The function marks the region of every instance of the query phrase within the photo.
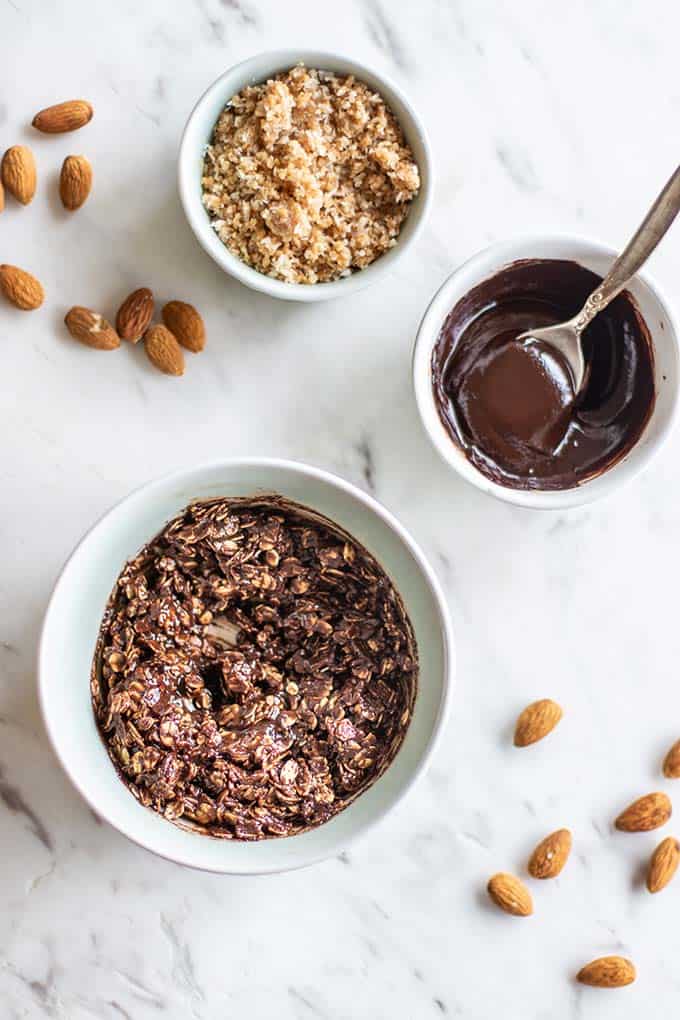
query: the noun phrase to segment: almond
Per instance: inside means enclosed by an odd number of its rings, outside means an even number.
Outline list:
[[[205,327],[202,317],[194,307],[187,303],[175,300],[167,303],[162,310],[162,318],[165,325],[173,333],[180,344],[187,349],[195,353],[202,351],[205,345]]]
[[[547,836],[537,845],[530,858],[528,865],[529,874],[536,879],[547,879],[557,877],[566,863],[572,848],[572,835],[568,829],[560,829]]]
[[[120,338],[135,344],[140,340],[149,326],[154,312],[154,298],[151,290],[147,288],[139,288],[131,293],[122,303],[118,311],[116,319],[116,328]]]
[[[542,739],[553,730],[562,717],[563,711],[557,703],[549,699],[542,699],[531,704],[524,709],[518,718],[514,734],[514,744],[518,747],[524,747]]]
[[[145,350],[150,361],[161,371],[168,375],[179,376],[184,375],[184,356],[181,348],[176,338],[166,326],[158,324],[150,327],[146,332],[144,338]]]
[[[62,165],[60,177],[60,195],[62,203],[67,210],[74,211],[81,207],[88,197],[92,186],[93,174],[91,164],[83,155],[71,155],[66,157]]]
[[[665,824],[672,815],[672,805],[667,795],[659,792],[653,792],[642,797],[635,801],[618,816],[615,823],[617,829],[628,832],[641,832],[653,830]]]
[[[80,99],[67,101],[54,105],[42,110],[33,118],[32,125],[41,132],[48,133],[61,133],[75,130],[85,126],[93,117],[93,108],[89,102]]]
[[[36,164],[31,150],[27,146],[18,145],[10,148],[4,153],[0,170],[0,175],[5,188],[23,205],[29,204],[35,195],[37,180]]]
[[[44,300],[44,290],[40,282],[32,275],[26,271],[15,266],[4,264],[0,266],[0,289],[7,299],[18,308],[22,310],[34,310],[41,306]]]
[[[73,306],[65,317],[65,323],[71,335],[74,339],[87,346],[99,350],[112,350],[120,347],[120,340],[110,323],[99,314],[80,306]]]
[[[516,877],[507,873],[497,873],[488,881],[487,890],[492,901],[501,909],[507,913],[517,916],[530,916],[533,912],[533,904],[531,896],[525,885]]]
[[[609,988],[623,987],[632,983],[636,977],[636,971],[632,961],[619,956],[608,956],[593,960],[582,968],[577,975],[577,979],[580,983],[594,987]]]
[[[663,774],[668,778],[680,778],[680,740],[677,740],[672,746],[667,753],[663,763]]]
[[[672,879],[680,863],[680,846],[674,837],[667,837],[657,847],[651,857],[647,873],[646,883],[649,893],[655,893],[663,889]]]
[[[0,178],[0,212],[2,212],[4,208],[4,187]]]

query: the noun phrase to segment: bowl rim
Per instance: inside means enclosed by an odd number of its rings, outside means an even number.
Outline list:
[[[308,867],[337,855],[374,827],[402,801],[425,772],[440,742],[449,715],[456,673],[456,646],[451,616],[441,584],[419,545],[394,515],[377,499],[345,479],[321,467],[285,458],[257,456],[249,457],[219,458],[163,474],[137,486],[102,513],[80,538],[62,566],[52,588],[42,622],[37,649],[37,680],[39,707],[51,748],[65,774],[78,793],[96,814],[129,840],[149,852],[171,862],[209,873],[246,876],[282,873]],[[65,576],[87,540],[127,502],[131,502],[140,494],[178,482],[188,474],[247,467],[274,468],[294,472],[338,488],[361,503],[365,509],[377,515],[397,536],[414,558],[431,593],[438,613],[438,626],[442,639],[443,663],[441,697],[430,735],[418,762],[391,803],[382,806],[327,852],[301,855],[301,859],[279,867],[247,867],[230,865],[218,868],[195,862],[189,854],[167,853],[152,846],[143,836],[131,835],[109,812],[103,812],[84,789],[78,774],[72,770],[62,754],[60,742],[47,706],[46,692],[50,667],[47,658],[48,622],[57,609]]]
[[[622,474],[614,470],[607,470],[596,479],[605,483],[598,487],[588,484],[560,490],[533,490],[513,489],[492,481],[476,467],[444,432],[438,416],[433,420],[434,402],[431,391],[431,353],[443,321],[439,307],[448,301],[447,309],[481,280],[493,276],[501,267],[518,259],[527,258],[531,249],[547,245],[566,248],[581,247],[585,257],[590,254],[614,258],[620,253],[617,249],[591,235],[565,232],[534,232],[500,239],[476,251],[459,265],[446,277],[430,299],[418,327],[413,347],[411,363],[413,388],[420,419],[430,441],[447,466],[484,493],[512,505],[531,510],[563,510],[585,505],[609,495],[628,483],[651,463],[676,427],[680,413],[680,374],[676,373],[675,385],[670,391],[670,410],[666,422],[648,442],[638,464]],[[665,333],[680,373],[680,320],[664,290],[644,267],[633,276],[646,287],[662,309],[670,327]],[[460,295],[456,296],[460,278],[467,274],[471,276]],[[653,412],[643,433],[630,452],[634,451],[653,419]],[[566,258],[578,260],[578,256],[565,254]]]
[[[194,104],[183,130],[179,148],[177,178],[180,200],[187,222],[202,248],[222,270],[250,288],[278,299],[305,302],[328,300],[358,291],[374,282],[385,272],[391,269],[421,233],[431,209],[434,181],[432,149],[424,122],[401,88],[386,74],[339,51],[286,48],[262,51],[228,68],[209,85]],[[259,272],[231,253],[215,234],[197,191],[192,161],[195,156],[195,141],[191,136],[205,108],[214,97],[224,93],[223,102],[235,93],[229,83],[232,78],[243,78],[252,70],[252,80],[261,81],[287,67],[293,67],[300,63],[313,68],[338,64],[337,72],[352,74],[380,93],[391,109],[395,98],[404,114],[393,111],[404,133],[417,137],[422,149],[422,164],[418,161],[422,185],[394,246],[364,269],[339,280],[317,284],[288,283]],[[411,219],[409,237],[403,238],[403,229]]]

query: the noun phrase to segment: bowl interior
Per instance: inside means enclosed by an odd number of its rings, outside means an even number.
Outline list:
[[[390,266],[416,234],[426,214],[431,194],[429,146],[424,130],[411,106],[396,86],[369,69],[349,59],[326,52],[283,50],[261,54],[238,65],[225,73],[200,98],[189,119],[181,143],[179,162],[179,179],[180,195],[187,218],[202,247],[223,269],[250,287],[287,300],[310,301],[330,299],[364,287]],[[308,66],[344,74],[353,74],[381,94],[396,116],[418,164],[421,176],[421,188],[401,229],[396,245],[365,269],[339,281],[310,285],[286,283],[261,274],[230,253],[212,228],[210,218],[202,203],[201,180],[204,153],[216,122],[226,103],[245,86],[259,83],[301,62]]]
[[[50,738],[68,775],[95,811],[132,839],[160,855],[196,867],[231,873],[259,873],[298,867],[339,852],[345,844],[395,804],[425,764],[442,719],[452,661],[449,624],[438,585],[421,554],[387,512],[347,484],[323,472],[284,462],[249,461],[214,465],[198,468],[155,482],[132,494],[104,517],[86,536],[67,564],[56,586],[45,620],[40,652],[40,682],[43,711]],[[140,806],[118,777],[97,731],[90,702],[89,672],[103,610],[122,565],[192,499],[224,495],[242,495],[273,491],[315,508],[346,528],[376,556],[399,589],[414,627],[420,655],[419,687],[413,719],[398,755],[382,777],[343,812],[319,828],[296,836],[251,843],[221,840],[181,830],[151,810]]]
[[[466,479],[487,493],[508,502],[536,509],[559,509],[586,503],[606,494],[620,484],[630,479],[644,466],[666,437],[676,416],[679,384],[678,328],[671,310],[657,287],[644,272],[637,274],[627,289],[633,296],[649,328],[653,343],[656,398],[654,409],[640,439],[627,455],[602,474],[574,488],[555,491],[528,491],[509,488],[491,481],[474,466],[450,437],[439,418],[432,387],[431,355],[441,328],[450,310],[469,290],[516,260],[527,258],[550,258],[571,259],[602,276],[609,270],[617,254],[614,250],[597,242],[578,238],[557,236],[553,238],[535,237],[496,244],[474,256],[451,275],[435,295],[423,318],[415,345],[413,365],[415,394],[422,420],[432,441],[444,460]]]

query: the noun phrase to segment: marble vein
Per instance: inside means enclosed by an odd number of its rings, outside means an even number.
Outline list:
[[[160,914],[160,921],[161,929],[170,946],[172,954],[172,974],[176,983],[185,988],[191,998],[204,999],[204,994],[196,978],[194,963],[190,947],[181,937],[174,922],[166,914]]]
[[[375,45],[390,58],[394,65],[402,71],[408,71],[410,67],[410,62],[396,26],[396,22],[392,20],[380,0],[363,0],[366,27],[369,35]]]
[[[373,449],[372,445],[367,436],[363,436],[356,444],[356,450],[360,461],[362,477],[366,487],[370,493],[374,494],[376,486],[376,470]]]
[[[10,812],[22,816],[27,820],[30,830],[35,837],[50,853],[54,852],[53,841],[45,825],[33,809],[27,802],[19,788],[6,780],[4,767],[0,763],[0,800]]]

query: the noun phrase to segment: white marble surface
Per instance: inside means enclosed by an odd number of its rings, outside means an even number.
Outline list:
[[[672,0],[495,3],[491,0],[348,0],[347,4],[267,0],[197,0],[193,3],[0,1],[0,148],[30,139],[41,171],[41,189],[29,209],[8,204],[0,222],[0,258],[35,270],[49,292],[44,309],[28,316],[0,306],[0,489],[0,1014],[3,1019],[56,1017],[70,1020],[240,1017],[285,1020],[365,1018],[637,1018],[678,1012],[677,936],[680,883],[653,899],[640,886],[640,867],[659,837],[613,834],[611,819],[631,797],[657,787],[680,793],[659,775],[660,756],[679,734],[677,577],[680,572],[680,435],[637,482],[607,502],[566,515],[532,514],[495,503],[446,473],[420,429],[410,388],[409,353],[418,319],[433,289],[458,262],[493,238],[542,229],[576,230],[621,243],[678,159],[680,11]],[[447,735],[426,778],[391,817],[345,855],[306,872],[255,880],[221,878],[187,871],[155,859],[97,821],[66,780],[48,747],[37,707],[34,663],[41,617],[57,570],[80,535],[111,503],[151,476],[199,460],[244,453],[275,453],[321,464],[370,489],[400,517],[429,554],[446,588],[460,643],[458,685]],[[263,48],[298,45],[339,48],[392,74],[417,103],[429,126],[440,175],[434,209],[423,239],[390,279],[343,304],[297,307],[275,303],[229,282],[198,248],[181,216],[173,176],[179,133],[196,96],[228,65]],[[84,302],[111,312],[129,288],[149,284],[161,298],[188,297],[205,312],[211,344],[179,382],[154,374],[138,350],[96,355],[67,339],[60,323],[67,305]],[[574,830],[575,854],[560,880],[535,888],[536,916],[517,921],[491,911],[482,891],[495,869],[520,869],[535,840],[562,824]],[[511,720],[527,700],[552,695],[566,707],[564,723],[550,741],[521,753],[510,747]],[[26,126],[36,108],[73,95],[93,100],[96,119],[76,137],[38,137]],[[630,954],[639,966],[638,984],[618,993],[580,989],[571,977],[582,961],[610,951]],[[95,190],[85,209],[69,217],[55,199],[55,174],[65,153],[88,153],[95,167]],[[680,301],[680,225],[652,263],[672,299]]]

